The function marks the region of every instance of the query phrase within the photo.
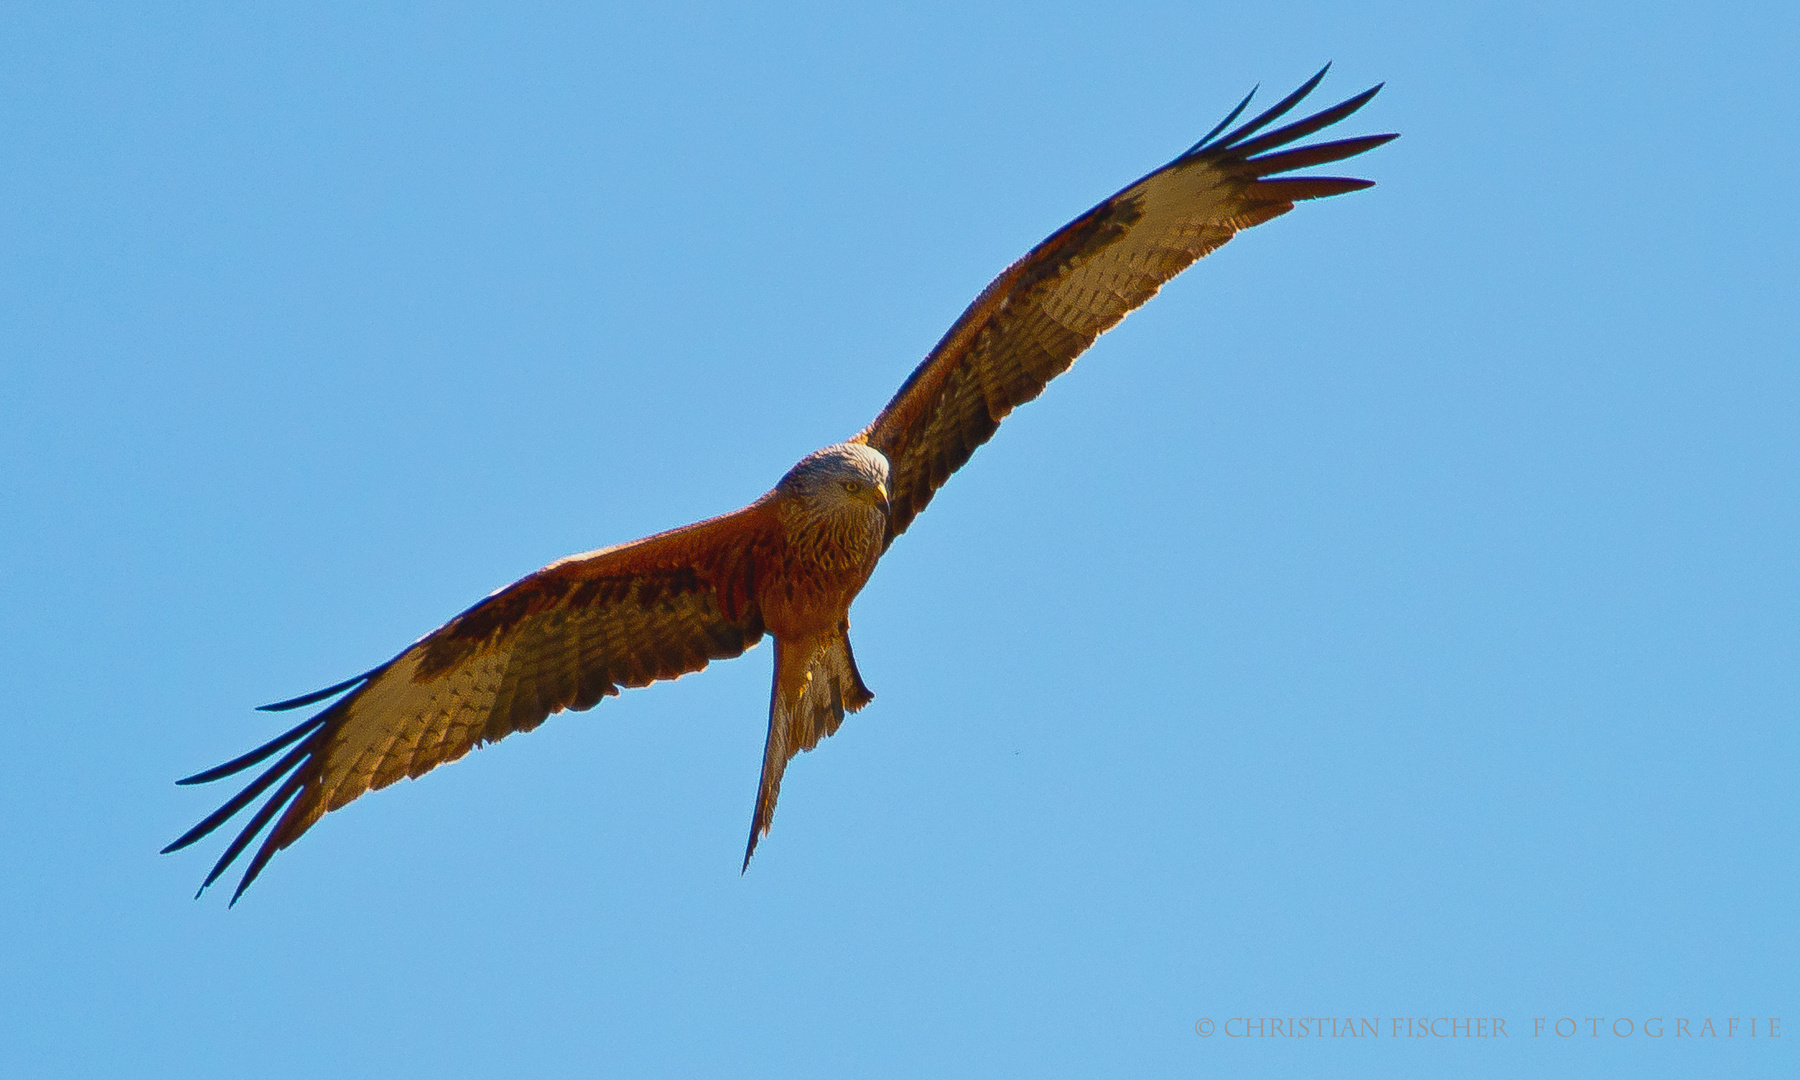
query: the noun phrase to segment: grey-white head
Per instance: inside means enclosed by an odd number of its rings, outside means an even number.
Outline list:
[[[799,498],[815,515],[854,510],[864,512],[873,509],[886,514],[890,468],[887,457],[865,444],[840,443],[814,452],[801,460],[778,482],[777,492]]]

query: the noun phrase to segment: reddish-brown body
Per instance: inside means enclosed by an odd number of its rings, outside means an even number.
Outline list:
[[[758,582],[758,596],[765,628],[778,639],[796,640],[838,632],[846,617],[851,603],[868,581],[882,553],[885,521],[879,518],[867,521],[808,521],[800,507],[777,504],[773,508],[779,521],[777,565]]]

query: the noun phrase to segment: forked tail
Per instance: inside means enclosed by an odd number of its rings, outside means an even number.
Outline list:
[[[847,623],[823,640],[792,642],[775,639],[775,661],[769,725],[758,795],[743,866],[746,870],[759,839],[768,832],[785,767],[794,754],[812,749],[841,726],[845,713],[858,711],[875,697],[859,675],[849,643]]]

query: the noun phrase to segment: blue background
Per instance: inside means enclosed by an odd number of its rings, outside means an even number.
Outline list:
[[[1796,706],[1800,669],[1795,18],[1791,5],[1787,4],[918,4],[904,11],[671,5],[10,5],[0,31],[0,671],[9,695],[0,777],[0,1074],[26,1076],[1790,1076],[1796,1071]],[[554,558],[715,514],[754,499],[803,453],[859,430],[982,285],[1056,226],[1193,142],[1255,82],[1277,96],[1334,58],[1319,104],[1390,83],[1342,133],[1404,132],[1345,171],[1380,182],[1247,233],[1173,283],[1001,430],[893,549],[855,608],[857,653],[878,702],[790,769],[774,831],[739,877],[766,714],[769,650],[606,703],[336,813],[276,861],[236,908],[190,895],[221,845],[155,855],[229,792],[171,785],[286,726],[251,709],[377,664],[478,597]],[[1509,1017],[1508,1039],[1200,1039],[1201,1016]],[[1587,1017],[1786,1017],[1783,1040],[1585,1037]],[[1584,1038],[1529,1038],[1530,1017],[1580,1019]]]

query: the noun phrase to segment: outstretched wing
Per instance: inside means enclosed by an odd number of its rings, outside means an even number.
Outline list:
[[[767,567],[775,525],[773,512],[760,502],[735,513],[635,542],[561,560],[486,598],[377,669],[322,691],[263,708],[283,711],[348,694],[282,736],[242,757],[179,782],[187,785],[221,779],[288,751],[240,793],[169,846],[164,853],[192,844],[274,789],[215,865],[200,889],[210,886],[279,813],[279,819],[257,850],[233,896],[234,903],[275,852],[293,843],[325,813],[405,777],[415,777],[515,731],[530,731],[555,711],[589,709],[606,695],[700,670],[712,660],[738,656],[760,639],[765,629],[755,597],[759,567]]]
[[[883,452],[891,462],[889,542],[906,528],[949,477],[989,438],[1013,408],[1038,396],[1052,378],[1064,372],[1097,338],[1188,266],[1230,239],[1236,232],[1285,213],[1297,202],[1372,187],[1371,181],[1331,177],[1275,177],[1281,173],[1349,158],[1397,137],[1390,134],[1353,138],[1272,152],[1346,118],[1374,96],[1380,85],[1324,111],[1262,135],[1255,134],[1288,111],[1317,86],[1328,67],[1257,118],[1221,135],[1249,103],[1249,96],[1204,139],[1172,162],[1118,192],[1044,241],[994,280],[967,309],[869,427],[855,438]]]

